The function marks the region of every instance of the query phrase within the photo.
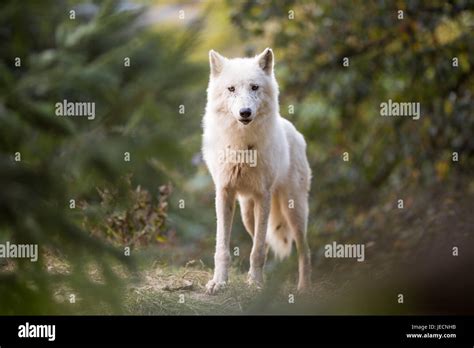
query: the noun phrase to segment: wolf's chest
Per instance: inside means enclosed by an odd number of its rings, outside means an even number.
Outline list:
[[[217,165],[219,169],[219,175],[221,180],[227,184],[232,186],[241,187],[258,180],[259,172],[259,153],[255,145],[250,144],[243,146],[233,146],[227,145],[217,150]]]
[[[217,150],[217,160],[220,165],[233,168],[238,167],[242,168],[249,167],[253,168],[257,167],[258,161],[258,150],[254,145],[236,146],[227,145],[222,147]]]

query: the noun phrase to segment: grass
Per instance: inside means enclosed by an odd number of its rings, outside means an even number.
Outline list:
[[[230,281],[225,289],[214,295],[205,294],[205,285],[212,276],[212,271],[200,263],[194,263],[185,267],[177,268],[170,267],[164,268],[157,268],[145,271],[142,275],[142,281],[135,286],[131,287],[126,300],[126,307],[129,314],[152,315],[191,315],[242,314],[249,313],[261,296],[261,291],[248,285],[246,281],[246,274],[242,273],[235,267],[231,268]]]

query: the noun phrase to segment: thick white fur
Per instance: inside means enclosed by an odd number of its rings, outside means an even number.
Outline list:
[[[210,51],[210,62],[211,70],[206,111],[203,121],[204,130],[202,147],[204,158],[214,181],[216,193],[217,228],[214,277],[207,285],[207,293],[213,293],[225,285],[228,280],[228,271],[230,260],[230,238],[232,222],[236,199],[238,199],[244,224],[253,239],[253,245],[250,257],[249,283],[261,286],[263,282],[263,271],[267,244],[280,259],[289,255],[294,241],[298,252],[299,275],[298,290],[304,290],[310,285],[310,253],[306,238],[308,211],[308,194],[310,186],[311,173],[306,156],[306,144],[304,138],[289,121],[279,116],[278,87],[273,70],[274,59],[272,50],[268,48],[254,58],[227,59],[216,52]],[[235,150],[256,149],[258,164],[253,167],[245,163],[228,163],[218,156],[227,149]],[[246,125],[240,122],[241,117],[238,111],[243,108],[251,108],[251,122]],[[229,91],[228,87],[234,87],[235,91]],[[256,85],[259,89],[251,90]]]

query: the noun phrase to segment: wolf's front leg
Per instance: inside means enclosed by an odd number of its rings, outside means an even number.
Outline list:
[[[214,274],[213,279],[206,284],[207,293],[212,294],[224,287],[228,279],[228,270],[230,262],[230,237],[235,204],[235,192],[229,189],[216,187],[216,207],[217,223],[216,246],[214,259],[215,263]]]
[[[253,244],[250,257],[250,268],[248,278],[248,283],[256,285],[260,288],[263,284],[263,269],[265,261],[266,248],[265,244],[266,240],[266,235],[271,202],[271,193],[265,193],[255,199],[255,234],[253,240]]]

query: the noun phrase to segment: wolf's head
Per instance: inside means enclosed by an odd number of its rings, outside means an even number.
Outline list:
[[[229,59],[212,50],[209,52],[210,64],[210,79],[208,91],[208,107],[212,108],[216,113],[227,117],[232,117],[242,125],[247,125],[253,121],[262,120],[267,117],[271,117],[278,112],[278,87],[273,73],[274,57],[271,48],[266,48],[262,53],[252,58],[241,58]]]

